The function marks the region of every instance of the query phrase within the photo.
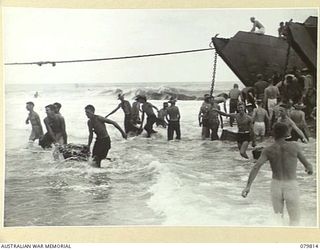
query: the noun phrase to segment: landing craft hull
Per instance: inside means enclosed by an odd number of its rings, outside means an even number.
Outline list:
[[[275,72],[282,74],[285,70],[289,44],[283,39],[267,35],[263,35],[249,32],[245,32],[239,31],[235,36],[230,39],[226,39],[214,37],[212,40],[216,50],[219,55],[245,86],[252,86],[257,81],[256,74],[263,74],[265,79],[271,78]],[[303,68],[307,66],[298,55],[293,48],[290,48],[287,68],[291,69],[296,66],[298,68]]]
[[[301,58],[307,65],[307,66],[312,72],[316,72],[317,64],[317,17],[309,17],[303,24],[299,23],[289,23],[289,33],[290,37],[289,40],[291,45]]]

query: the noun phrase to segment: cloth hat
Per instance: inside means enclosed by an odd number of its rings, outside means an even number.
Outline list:
[[[168,102],[170,103],[174,103],[178,100],[176,98],[172,97],[171,96]]]
[[[138,95],[135,97],[135,99],[136,101],[142,96]]]
[[[298,103],[293,105],[295,109],[299,109],[300,110],[305,108],[306,106],[302,103]]]
[[[124,94],[120,93],[118,95],[118,99],[121,99],[119,98],[124,97]]]
[[[138,95],[136,99],[137,100],[141,99],[145,101],[147,101],[147,99],[145,95]]]

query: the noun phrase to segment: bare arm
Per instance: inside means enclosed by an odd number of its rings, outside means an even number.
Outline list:
[[[256,25],[257,24],[253,23],[253,28],[252,26],[251,32],[254,32],[256,27]]]
[[[90,147],[93,139],[93,129],[89,120],[87,124],[88,126],[89,132],[88,143],[88,147],[90,151]]]
[[[259,171],[262,165],[268,160],[265,150],[263,150],[261,155],[258,160],[253,167],[249,175],[248,182],[247,180],[247,185],[243,191],[242,192],[242,196],[245,198],[248,194],[250,191],[251,186]]]
[[[52,138],[55,144],[57,142],[56,138],[49,124],[47,119],[44,119],[44,122],[47,130],[49,134]]]
[[[152,108],[156,109],[158,111],[160,110],[155,106],[151,104]]]
[[[64,143],[67,144],[67,138],[66,127],[64,117],[61,116],[60,118],[61,122],[61,126],[63,135]]]
[[[141,129],[143,125],[145,114],[145,113],[146,112],[142,111],[141,123],[140,128]]]
[[[25,122],[27,124],[29,124],[29,120],[30,120],[29,116],[28,116]]]
[[[108,124],[111,124],[119,130],[122,135],[123,138],[127,139],[127,135],[122,129],[119,125],[119,124],[109,119],[105,118],[102,119],[104,119],[103,121]]]
[[[310,175],[314,174],[313,173],[313,168],[312,166],[307,160],[303,154],[300,148],[298,146],[298,154],[297,156],[299,160],[304,166],[306,170],[306,172]]]
[[[298,134],[304,143],[305,141],[306,143],[306,139],[303,132],[297,127],[294,121],[292,121],[288,116],[288,119],[292,127]]]
[[[107,115],[104,117],[106,118],[116,112],[121,106],[121,104],[119,104],[117,108],[116,108],[111,112]]]
[[[198,115],[199,126],[201,127],[202,121],[201,123],[202,113],[201,108]]]
[[[217,109],[215,109],[213,108],[212,110],[217,112],[221,115],[231,117],[236,118],[236,114],[232,114],[234,113],[230,114],[226,113],[221,111]]]

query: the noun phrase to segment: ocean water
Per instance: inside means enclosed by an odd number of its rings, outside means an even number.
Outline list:
[[[112,126],[106,125],[112,141],[112,147],[108,155],[113,161],[103,160],[101,169],[91,167],[89,163],[63,160],[54,161],[51,150],[42,150],[35,141],[34,145],[27,144],[32,126],[24,124],[28,113],[24,103],[32,100],[35,104],[35,110],[43,121],[47,104],[59,101],[62,105],[61,112],[65,118],[69,142],[86,144],[88,136],[87,121],[84,111],[86,104],[93,104],[96,108],[96,114],[105,115],[115,108],[118,103],[116,96],[121,90],[125,93],[128,100],[132,100],[135,94],[143,92],[160,98],[167,98],[169,93],[176,93],[200,97],[210,88],[210,83],[141,83],[131,84],[117,84],[14,85],[6,84],[5,91],[5,200],[4,223],[5,227],[30,226],[117,226],[144,225],[189,226],[288,226],[287,216],[281,221],[274,217],[270,199],[271,172],[269,164],[264,165],[258,175],[247,198],[241,198],[241,191],[245,187],[249,172],[254,163],[249,147],[249,161],[240,157],[235,142],[201,140],[201,129],[198,125],[197,117],[202,100],[177,101],[181,116],[181,125],[182,141],[166,141],[166,129],[156,128],[158,133],[147,139],[145,133],[140,136],[123,139],[118,131]],[[298,181],[300,186],[302,219],[301,226],[310,227],[317,227],[316,156],[316,140],[311,137],[310,144],[300,144],[308,160],[313,164],[316,173],[312,176],[306,175],[301,164],[298,165]],[[217,83],[215,94],[232,88],[233,83]],[[109,117],[123,126],[123,112],[120,110]],[[150,100],[155,105],[161,109],[163,100]],[[269,145],[273,140],[267,139],[261,146]],[[40,92],[38,98],[32,97],[36,91]]]

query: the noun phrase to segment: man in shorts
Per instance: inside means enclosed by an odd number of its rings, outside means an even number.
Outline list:
[[[284,210],[284,205],[285,203],[289,215],[290,225],[299,225],[300,215],[299,192],[296,175],[297,163],[297,158],[304,166],[306,171],[310,176],[313,172],[313,167],[307,160],[303,154],[302,151],[296,142],[289,142],[285,140],[288,132],[288,127],[284,124],[276,123],[273,130],[275,142],[271,146],[264,148],[259,159],[253,167],[249,175],[247,185],[242,192],[242,196],[246,198],[250,190],[251,186],[261,167],[266,162],[269,160],[272,172],[271,194],[273,209],[276,214],[280,214],[283,218]]]
[[[157,131],[153,130],[153,124],[157,122],[158,120],[153,110],[154,109],[158,110],[159,112],[158,108],[149,102],[147,102],[147,100],[146,96],[142,95],[140,95],[138,99],[139,102],[142,103],[142,112],[141,127],[139,128],[142,128],[143,123],[145,115],[145,113],[147,117],[146,121],[147,120],[146,124],[144,127],[144,128],[147,132],[147,137],[150,138],[152,133],[157,133]]]
[[[238,132],[237,138],[238,136],[237,142],[240,153],[241,156],[247,159],[249,158],[246,152],[247,149],[251,140],[253,140],[252,144],[255,144],[255,138],[253,132],[252,122],[252,118],[247,114],[245,112],[245,105],[241,102],[238,106],[238,112],[240,113],[236,113],[228,114],[223,112],[217,109],[212,109],[220,114],[225,116],[232,117],[237,120]]]
[[[117,123],[113,121],[98,115],[94,114],[95,110],[94,106],[88,104],[85,108],[86,115],[89,119],[87,123],[89,131],[88,146],[89,150],[93,139],[93,131],[96,135],[96,140],[92,152],[92,156],[95,167],[101,167],[101,161],[107,157],[108,152],[111,147],[111,141],[108,133],[106,127],[105,123],[111,124],[117,128],[125,139],[128,138],[126,134]]]
[[[130,102],[124,99],[124,94],[118,94],[118,100],[120,100],[120,102],[118,106],[112,111],[107,115],[104,117],[107,118],[121,108],[123,111],[125,116],[124,119],[124,125],[125,131],[128,135],[129,132],[131,132],[134,134],[138,134],[138,128],[134,126],[132,118],[132,111],[131,107]]]
[[[253,130],[256,137],[260,139],[260,141],[263,141],[263,137],[265,136],[266,132],[266,126],[265,122],[267,122],[267,128],[269,128],[269,117],[267,111],[263,108],[262,107],[262,101],[261,99],[257,99],[257,105],[258,107],[253,110],[252,121],[253,119]]]

